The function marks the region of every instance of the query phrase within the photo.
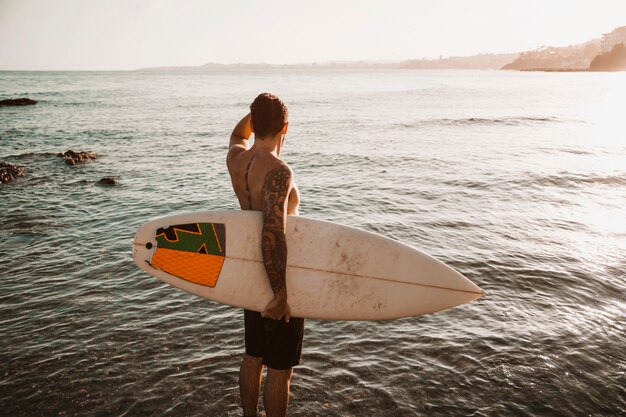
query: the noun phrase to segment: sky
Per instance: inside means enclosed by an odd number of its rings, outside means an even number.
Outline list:
[[[544,45],[562,46],[587,41],[626,24],[626,0],[438,0],[256,0],[0,0],[0,70],[128,70],[157,66],[201,65],[207,63],[263,63],[281,64],[353,60],[384,60],[388,61],[524,51]]]

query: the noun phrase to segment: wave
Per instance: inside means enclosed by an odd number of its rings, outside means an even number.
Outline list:
[[[51,152],[29,152],[27,153],[26,153],[7,155],[2,158],[11,159],[32,159],[45,158],[55,156],[59,153]]]
[[[521,126],[559,122],[563,121],[557,117],[531,117],[525,116],[522,117],[481,118],[476,117],[464,118],[440,118],[421,120],[411,123],[405,123],[401,125],[404,127],[444,126],[495,126],[499,125],[508,126]]]
[[[570,187],[572,186],[593,184],[626,186],[626,175],[602,175],[586,174],[588,175],[565,173],[540,177],[535,177],[532,182],[533,183],[544,186]]]
[[[462,179],[444,180],[439,183],[461,190],[498,190],[509,189],[512,187],[535,188],[553,187],[570,189],[571,188],[581,188],[596,186],[622,187],[626,186],[626,174],[619,175],[601,175],[592,173],[584,174],[579,174],[563,172],[556,174],[542,176],[529,174],[530,175],[520,178],[508,178],[492,179],[486,181]]]

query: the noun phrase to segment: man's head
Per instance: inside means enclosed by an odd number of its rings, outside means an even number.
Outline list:
[[[268,137],[272,137],[281,132],[285,135],[288,121],[288,110],[286,105],[277,97],[268,93],[261,93],[250,106],[252,127],[255,134],[255,138],[262,139]]]

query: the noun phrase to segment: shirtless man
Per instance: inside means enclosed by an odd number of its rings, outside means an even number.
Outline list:
[[[263,93],[256,98],[250,107],[251,112],[238,123],[231,134],[227,162],[232,184],[242,210],[263,211],[262,250],[265,268],[274,296],[262,313],[244,310],[245,336],[245,352],[240,371],[239,380],[240,392],[244,416],[256,416],[259,397],[263,364],[267,369],[263,399],[267,417],[281,417],[286,416],[292,367],[300,362],[304,324],[304,319],[292,317],[288,303],[285,278],[287,254],[285,233],[287,214],[298,214],[299,196],[290,167],[278,158],[280,153],[288,127],[288,109],[281,100],[271,94]],[[253,131],[256,136],[251,148],[249,140]]]

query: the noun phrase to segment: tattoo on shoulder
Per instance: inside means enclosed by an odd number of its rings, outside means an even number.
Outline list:
[[[263,192],[263,202],[264,224],[265,228],[284,228],[285,204],[291,180],[291,173],[288,168],[281,166],[269,172],[266,177]]]
[[[265,185],[268,191],[279,192],[283,192],[288,190],[290,184],[291,176],[289,169],[283,166],[281,166],[270,171],[266,176]]]

